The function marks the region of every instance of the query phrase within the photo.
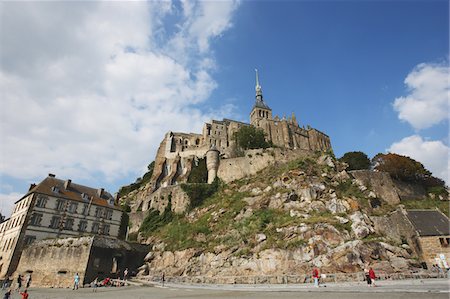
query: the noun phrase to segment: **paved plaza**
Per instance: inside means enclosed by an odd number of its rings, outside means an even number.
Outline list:
[[[449,279],[434,279],[431,280],[380,281],[378,287],[370,288],[362,283],[351,283],[329,284],[324,285],[319,288],[315,288],[311,285],[195,285],[176,285],[170,284],[163,287],[159,285],[152,287],[146,286],[98,288],[96,292],[89,288],[81,289],[74,291],[70,289],[41,289],[33,288],[29,289],[30,299],[70,299],[75,298],[80,299],[95,298],[124,299],[128,298],[139,299],[202,298],[206,299],[223,298],[252,299],[263,298],[306,298],[311,299],[322,298],[326,299],[331,298],[359,299],[366,298],[409,298],[413,299],[420,298],[449,298]],[[16,292],[12,295],[13,299],[22,297]]]

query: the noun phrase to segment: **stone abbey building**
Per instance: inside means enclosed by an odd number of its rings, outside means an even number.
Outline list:
[[[317,151],[327,151],[332,149],[329,136],[318,130],[310,127],[299,126],[294,113],[289,118],[273,116],[272,110],[263,99],[262,89],[259,83],[258,73],[256,71],[255,103],[250,113],[250,124],[228,119],[216,120],[204,124],[202,134],[188,133],[168,132],[159,147],[155,161],[155,167],[152,178],[153,190],[186,181],[191,169],[193,161],[198,158],[207,157],[207,153],[211,148],[215,149],[221,159],[235,158],[235,142],[233,136],[240,127],[252,125],[265,131],[267,141],[272,142],[276,147],[294,150]],[[209,157],[215,157],[212,153]],[[212,164],[213,168],[218,166]]]

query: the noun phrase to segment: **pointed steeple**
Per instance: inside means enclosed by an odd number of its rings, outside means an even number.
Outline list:
[[[256,95],[257,99],[259,96],[261,100],[262,98],[262,89],[259,83],[259,80],[258,71],[259,70],[255,69],[256,77],[256,85],[255,87]]]
[[[256,84],[255,88],[256,94],[256,98],[255,107],[258,107],[271,110],[263,100],[262,90],[261,86],[259,82],[258,70],[256,69],[255,68],[256,78]]]

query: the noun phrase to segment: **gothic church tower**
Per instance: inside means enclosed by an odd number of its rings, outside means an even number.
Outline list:
[[[260,124],[259,124],[262,119],[267,119],[271,120],[272,118],[272,109],[263,101],[262,90],[262,89],[259,83],[258,71],[255,68],[256,76],[256,84],[255,88],[256,94],[256,100],[252,110],[250,114],[250,123],[256,127],[260,127]]]

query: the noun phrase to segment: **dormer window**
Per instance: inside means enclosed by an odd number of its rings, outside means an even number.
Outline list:
[[[51,189],[53,193],[59,193],[59,188],[57,186],[53,186]]]
[[[88,201],[89,201],[89,197],[88,194],[84,193],[82,193],[81,196],[83,200]]]

